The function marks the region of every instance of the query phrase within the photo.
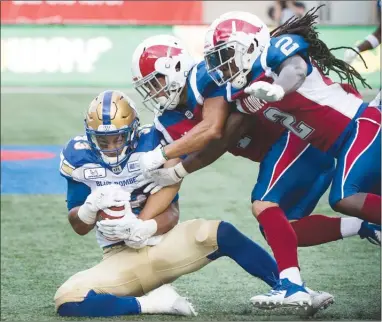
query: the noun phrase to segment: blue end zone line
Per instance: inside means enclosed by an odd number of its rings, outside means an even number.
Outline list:
[[[1,194],[7,195],[8,194],[66,194],[66,180],[59,174],[60,156],[60,152],[63,146],[34,146],[30,145],[26,146],[16,145],[4,145],[0,147],[4,151],[13,151],[11,150],[23,151],[50,152],[55,154],[55,158],[45,159],[38,159],[7,161],[1,161]]]

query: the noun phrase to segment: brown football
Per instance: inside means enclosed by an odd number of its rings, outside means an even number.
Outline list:
[[[97,214],[98,220],[98,221],[108,219],[108,220],[119,219],[124,217],[124,213],[125,207],[123,206],[117,207],[113,206],[104,210],[99,210]]]

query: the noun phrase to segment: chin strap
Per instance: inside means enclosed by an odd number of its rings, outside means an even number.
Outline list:
[[[106,163],[110,166],[116,166],[124,160],[126,156],[126,152],[128,147],[126,146],[125,146],[121,153],[116,157],[110,157],[106,155],[102,152],[100,152],[103,160]]]

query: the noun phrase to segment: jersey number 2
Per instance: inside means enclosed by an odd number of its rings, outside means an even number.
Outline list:
[[[296,120],[294,116],[285,112],[279,110],[273,107],[269,107],[264,113],[265,117],[269,120],[276,123],[280,123],[291,132],[293,133],[302,139],[306,139],[314,130],[314,129],[310,127],[305,123],[301,121],[296,126]]]
[[[291,37],[284,37],[277,41],[277,43],[275,45],[276,48],[280,48],[280,50],[285,56],[289,56],[295,49],[299,48],[299,46],[297,43],[293,43],[293,41]]]

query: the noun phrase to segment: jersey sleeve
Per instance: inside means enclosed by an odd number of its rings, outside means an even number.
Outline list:
[[[162,133],[155,128],[155,126],[151,125],[147,125],[140,128],[138,133],[139,137],[139,141],[137,147],[136,146],[135,152],[146,152],[154,150],[158,145],[163,143],[163,137]]]
[[[306,62],[308,66],[308,76],[312,70],[312,66],[309,57],[308,52],[309,44],[302,36],[290,34],[288,34],[273,38],[272,38],[266,54],[266,66],[262,67],[268,67],[274,72],[276,72],[279,66],[287,59],[296,55],[300,55]]]
[[[75,181],[72,179],[67,177],[67,194],[66,199],[67,205],[67,209],[70,210],[75,207],[82,206],[85,202],[86,198],[90,195],[91,191],[90,187],[83,183]]]
[[[196,79],[197,89],[204,99],[217,97],[221,96],[225,97],[225,86],[223,86],[219,87],[210,76],[207,71],[205,62],[203,61],[198,64],[197,68]]]
[[[77,136],[69,141],[60,154],[60,173],[67,181],[67,189],[66,200],[68,211],[75,207],[80,206],[84,203],[86,199],[91,192],[91,189],[85,183],[77,181],[75,173],[76,168],[78,168],[87,163],[96,162],[95,157],[91,151],[90,146],[85,136]]]
[[[69,141],[62,151],[60,155],[61,160],[60,165],[60,173],[63,177],[67,178],[76,179],[72,176],[75,169],[80,167],[87,163],[97,163],[98,159],[91,150],[90,145],[85,136],[77,136]]]

